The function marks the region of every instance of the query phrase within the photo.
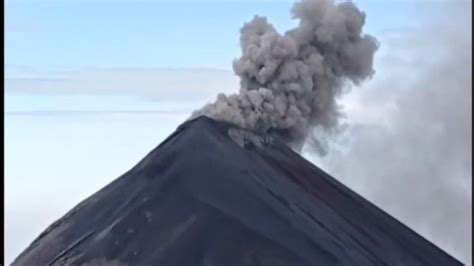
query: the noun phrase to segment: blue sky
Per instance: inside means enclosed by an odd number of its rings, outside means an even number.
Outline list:
[[[97,109],[97,101],[90,100],[95,97],[107,97],[104,108],[116,107],[122,109],[161,108],[177,101],[168,93],[186,91],[183,95],[191,99],[189,108],[196,104],[195,100],[199,98],[198,105],[210,100],[220,91],[230,92],[238,90],[238,82],[232,75],[232,60],[239,56],[239,28],[257,14],[267,16],[277,29],[284,32],[298,22],[291,19],[290,9],[293,1],[119,1],[59,1],[20,0],[6,2],[6,31],[5,55],[7,98],[7,112],[18,111],[23,108],[27,111],[61,108]],[[365,31],[378,37],[388,31],[416,25],[416,5],[409,1],[386,1],[366,0],[356,2],[368,15]],[[128,102],[115,101],[116,94],[129,97]],[[208,69],[208,73],[197,73],[195,69]],[[153,104],[143,103],[153,97]],[[68,97],[72,93],[78,97]],[[86,99],[91,93],[95,95]]]
[[[232,59],[239,55],[238,32],[244,21],[249,21],[255,14],[264,14],[282,31],[296,25],[289,12],[292,1],[191,1],[121,1],[114,3],[107,1],[7,1],[6,10],[6,64],[28,66],[37,68],[119,66],[134,67],[202,67],[230,69]],[[412,24],[415,10],[413,5],[406,1],[370,1],[358,1],[360,7],[368,13],[366,32],[376,34],[389,28],[397,28]]]
[[[6,0],[5,64],[6,106],[5,112],[6,202],[6,264],[22,250],[47,226],[80,201],[129,169],[171,133],[191,112],[214,98],[218,92],[232,92],[238,90],[238,81],[231,73],[232,60],[240,55],[239,28],[256,14],[267,16],[279,31],[285,31],[296,24],[289,11],[294,1],[263,0],[256,1],[173,1],[13,0]],[[376,36],[382,45],[375,62],[377,71],[376,77],[365,85],[369,89],[385,77],[398,73],[408,80],[414,75],[413,69],[421,66],[412,62],[410,51],[390,42],[408,28],[422,27],[423,16],[419,13],[420,3],[436,6],[433,1],[383,0],[361,0],[355,2],[367,15],[366,32]],[[379,121],[381,107],[362,106],[357,95],[347,97],[346,104],[354,119]]]

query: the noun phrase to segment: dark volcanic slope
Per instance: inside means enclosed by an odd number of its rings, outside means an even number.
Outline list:
[[[48,228],[15,261],[13,265],[139,265],[191,266],[196,265],[216,266],[267,265],[272,266],[289,265],[461,265],[460,263],[298,155],[276,140],[261,147],[255,146],[241,147],[229,137],[227,124],[201,117],[183,125],[131,170],[80,204]]]

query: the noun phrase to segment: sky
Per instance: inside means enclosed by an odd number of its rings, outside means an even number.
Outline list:
[[[5,6],[5,234],[5,264],[9,263],[45,228],[82,200],[128,170],[164,139],[197,108],[214,99],[218,92],[232,93],[238,90],[239,82],[232,72],[232,61],[240,55],[239,28],[255,15],[265,15],[281,33],[296,25],[289,12],[294,1],[273,0],[247,1],[179,1],[7,0]],[[433,80],[433,72],[439,77],[448,71],[435,67],[452,63],[454,70],[464,56],[451,53],[452,47],[462,51],[473,44],[464,41],[465,21],[459,20],[459,10],[449,11],[445,7],[468,5],[468,0],[443,1],[439,0],[408,1],[402,0],[362,0],[354,2],[367,14],[365,32],[377,37],[381,45],[376,55],[374,78],[340,100],[348,116],[350,142],[341,137],[329,143],[335,147],[326,157],[320,158],[309,151],[303,155],[438,245],[465,262],[473,260],[467,250],[472,244],[470,231],[471,188],[470,144],[471,102],[461,101],[470,95],[471,75],[462,75],[473,66],[468,61],[469,68],[454,73],[439,81]],[[362,153],[356,144],[367,143],[367,138],[385,148],[378,157],[405,161],[407,169],[417,170],[400,172],[391,168],[391,175],[370,180],[361,178],[369,173],[383,175],[388,168],[375,169],[368,148]],[[413,117],[410,121],[439,125],[425,145],[420,145],[422,159],[410,160],[410,141],[420,133],[410,131],[405,116]],[[412,200],[388,200],[402,192],[415,193],[402,182],[387,182],[400,173],[410,176],[410,184],[438,186],[442,188],[424,190],[421,197],[403,196]],[[424,177],[447,169],[428,168],[423,165],[450,161],[435,155],[452,150],[452,156],[465,164],[446,163],[453,176],[446,185],[443,177],[433,179]],[[421,89],[427,84],[440,84],[461,89],[445,95],[442,89]],[[433,208],[435,191],[447,194]],[[406,147],[401,158],[395,156],[396,147]],[[431,116],[441,106],[445,115]],[[447,223],[460,230],[454,232],[447,230]],[[424,209],[427,218],[414,217]],[[441,150],[432,147],[442,142],[446,147]],[[454,206],[462,206],[454,213],[447,212]],[[438,206],[441,217],[432,216]],[[388,141],[394,134],[399,142]],[[367,165],[364,171],[354,165]],[[449,125],[447,134],[441,129]],[[348,176],[359,170],[353,179]]]

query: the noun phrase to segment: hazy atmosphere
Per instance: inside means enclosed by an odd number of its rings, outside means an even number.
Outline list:
[[[338,94],[327,96],[325,107],[304,113],[306,102],[294,104],[305,116],[302,120],[282,121],[274,117],[266,119],[231,116],[232,108],[223,110],[207,104],[215,102],[219,93],[230,95],[264,84],[277,91],[289,81],[281,75],[270,84],[271,64],[277,59],[287,60],[290,73],[296,59],[308,51],[297,30],[302,28],[290,12],[295,1],[273,0],[249,1],[176,1],[6,0],[5,25],[5,194],[5,264],[9,264],[40,232],[80,201],[127,171],[162,141],[197,110],[234,122],[255,130],[291,128],[281,134],[289,137],[289,142],[301,148],[303,156],[464,263],[471,264],[472,184],[471,144],[472,126],[471,0],[384,1],[362,0],[353,2],[366,14],[363,33],[374,37],[360,40],[365,57],[349,57],[342,63],[349,66],[338,74],[354,82],[340,86]],[[276,55],[260,51],[265,56],[251,63],[268,65],[268,73],[253,73],[247,59],[256,57],[245,52],[246,42],[266,42],[254,38],[254,28],[271,33],[270,44],[282,45],[284,53]],[[293,93],[298,93],[313,85],[294,79]],[[338,77],[324,76],[329,91],[334,91]],[[254,19],[254,15],[264,16],[267,20]],[[354,25],[362,20],[354,14]],[[232,102],[221,95],[218,101]],[[313,100],[309,94],[305,101]]]

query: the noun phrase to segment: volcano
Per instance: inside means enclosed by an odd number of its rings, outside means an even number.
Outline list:
[[[236,130],[232,125],[202,116],[186,122],[129,171],[82,202],[40,234],[16,259],[11,265],[140,265],[189,266],[294,265],[298,266],[315,265],[462,265],[461,263],[297,154],[276,137],[251,134],[235,134]]]

